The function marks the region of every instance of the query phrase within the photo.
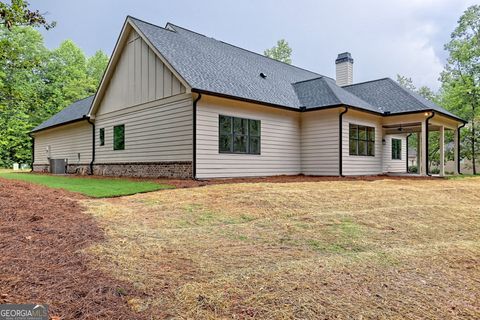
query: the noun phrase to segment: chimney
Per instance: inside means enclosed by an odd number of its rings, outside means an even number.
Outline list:
[[[339,53],[335,62],[336,66],[336,84],[339,86],[344,86],[349,85],[353,83],[353,63],[354,61],[351,56],[350,52]]]

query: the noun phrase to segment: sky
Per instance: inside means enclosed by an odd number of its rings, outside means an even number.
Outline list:
[[[338,53],[349,51],[354,59],[354,82],[361,82],[386,77],[396,78],[397,73],[411,78],[417,86],[425,85],[437,90],[440,84],[438,79],[448,56],[443,48],[461,15],[469,5],[475,4],[475,0],[353,0],[334,1],[330,0],[244,0],[240,1],[222,0],[203,1],[183,0],[134,0],[85,0],[79,1],[44,0],[31,2],[31,7],[45,13],[48,20],[57,22],[57,27],[48,31],[42,30],[46,44],[50,48],[55,48],[64,40],[71,39],[89,55],[98,50],[111,54],[127,14],[161,26],[169,22],[217,39],[260,53],[276,44],[279,39],[286,39],[293,49],[292,64],[335,78],[335,62]]]

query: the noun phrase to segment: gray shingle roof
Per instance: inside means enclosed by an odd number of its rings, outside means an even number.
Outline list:
[[[389,78],[385,78],[341,87],[378,108],[376,109],[383,113],[388,112],[391,114],[429,110],[437,111],[457,119],[461,120],[460,118],[432,102],[424,98],[418,94],[403,87],[395,81]]]
[[[336,85],[335,81],[333,79],[322,77],[314,79],[295,83],[293,86],[301,104],[308,109],[311,108],[318,108],[339,105],[346,105],[355,107],[375,112],[378,112],[378,108],[371,105],[367,102]]]
[[[159,51],[164,57],[192,88],[266,103],[295,108],[300,108],[300,103],[291,83],[320,77],[319,74],[309,71],[281,62],[266,57],[188,30],[172,24],[168,24],[168,29],[162,28],[131,17],[131,20]],[[264,73],[267,78],[261,78],[260,73]],[[170,28],[176,30],[171,32]]]
[[[32,132],[40,131],[41,130],[61,124],[70,122],[84,118],[88,113],[94,97],[94,95],[80,100],[73,103],[53,116],[49,119],[33,129]]]
[[[296,109],[303,107],[307,109],[346,105],[382,114],[388,111],[392,114],[428,110],[435,110],[463,121],[451,113],[413,92],[407,90],[391,79],[383,79],[341,87],[337,86],[334,80],[316,73],[268,58],[262,55],[228,44],[169,23],[163,28],[129,16],[130,20],[193,89]],[[93,96],[77,101],[32,130],[32,132],[80,119],[87,115],[93,101]],[[262,72],[266,77],[259,76]]]

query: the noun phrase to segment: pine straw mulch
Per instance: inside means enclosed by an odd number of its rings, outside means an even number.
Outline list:
[[[96,224],[93,218],[85,213],[77,200],[83,197],[61,190],[55,190],[22,182],[0,179],[0,303],[45,303],[49,305],[50,316],[63,319],[97,319],[104,318],[127,319],[138,319],[139,315],[132,312],[126,301],[137,292],[129,285],[114,279],[106,274],[89,267],[91,259],[81,250],[104,239],[103,232]]]

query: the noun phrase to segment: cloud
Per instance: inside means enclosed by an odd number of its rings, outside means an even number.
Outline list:
[[[410,77],[418,86],[427,85],[433,88],[439,88],[438,78],[447,56],[443,48],[463,11],[477,0],[343,0],[304,0],[300,1],[282,0],[251,0],[237,1],[211,0],[199,6],[197,0],[177,0],[166,6],[160,0],[138,0],[134,3],[127,0],[101,0],[102,8],[98,9],[98,0],[85,0],[78,2],[44,0],[36,5],[43,11],[52,12],[51,18],[58,21],[58,27],[48,32],[43,31],[48,45],[53,47],[66,38],[71,38],[90,54],[100,48],[109,54],[112,50],[121,27],[127,13],[160,25],[170,21],[207,35],[260,53],[275,44],[278,39],[285,38],[293,48],[293,59],[295,64],[329,76],[334,76],[334,61],[338,53],[350,50],[355,60],[354,80],[358,82],[388,76],[394,78],[398,73]],[[92,12],[85,17],[76,13],[84,11]],[[108,8],[108,15],[104,14],[103,8]]]

